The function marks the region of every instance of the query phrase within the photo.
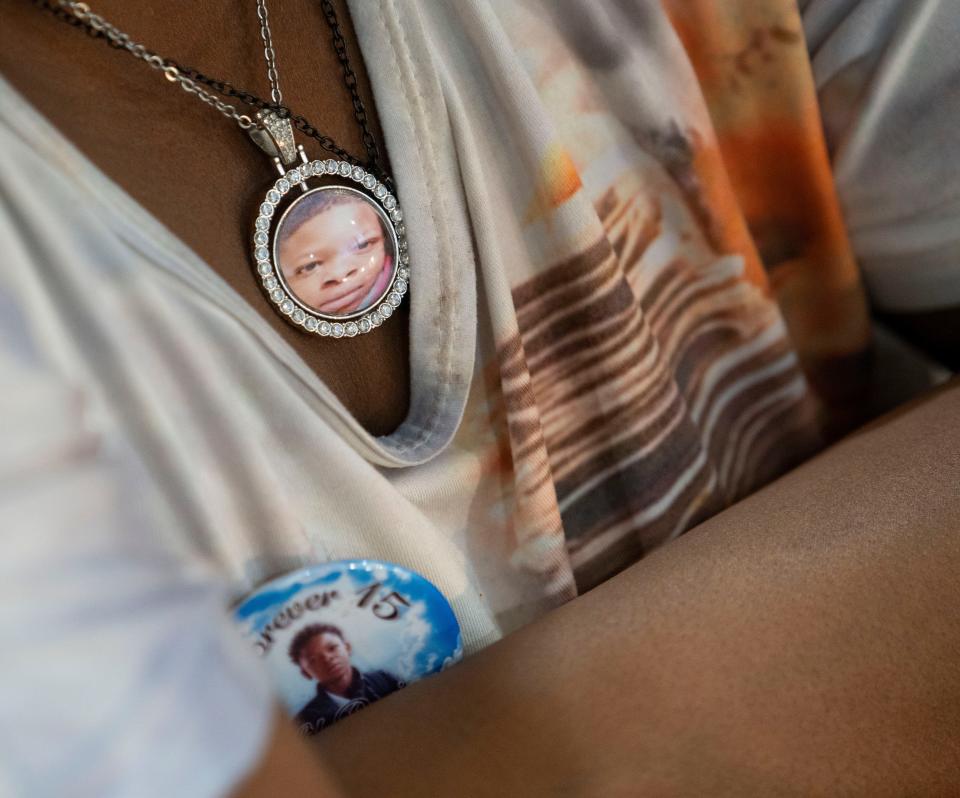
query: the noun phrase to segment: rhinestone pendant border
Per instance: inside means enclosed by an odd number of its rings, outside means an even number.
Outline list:
[[[260,205],[252,236],[252,250],[256,273],[266,294],[278,313],[290,323],[309,333],[332,338],[350,338],[373,331],[391,317],[409,290],[410,276],[409,257],[402,212],[396,199],[378,179],[361,167],[336,159],[317,160],[293,165],[266,191]],[[340,319],[322,314],[305,306],[287,290],[273,258],[271,242],[275,215],[278,206],[289,192],[314,177],[319,178],[329,177],[358,184],[367,198],[379,204],[393,227],[398,245],[397,268],[390,286],[375,307],[358,318]]]

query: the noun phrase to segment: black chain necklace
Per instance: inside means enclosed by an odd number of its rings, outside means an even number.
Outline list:
[[[229,82],[206,75],[196,68],[182,65],[172,58],[163,58],[165,65],[174,67],[183,75],[197,83],[206,86],[224,97],[235,99],[253,108],[278,114],[282,118],[289,118],[296,129],[319,143],[323,149],[354,165],[359,165],[378,175],[385,185],[393,190],[392,180],[383,162],[378,144],[370,127],[365,106],[359,93],[358,80],[350,62],[336,10],[330,0],[318,0],[332,34],[333,45],[342,70],[344,84],[349,91],[355,118],[361,130],[362,142],[367,154],[366,162],[361,161],[335,142],[333,138],[322,133],[303,116],[294,113],[286,106],[266,100]],[[102,40],[114,49],[124,49],[124,45],[112,39],[103,31],[89,21],[80,18],[54,0],[30,0],[34,4],[62,21],[85,32],[93,38]]]
[[[272,159],[281,176],[264,195],[253,229],[253,253],[257,279],[278,312],[289,322],[306,332],[335,338],[352,337],[372,331],[391,316],[408,290],[410,273],[403,218],[368,119],[332,1],[318,0],[333,37],[333,44],[353,106],[368,160],[357,159],[301,116],[282,105],[265,0],[258,0],[258,12],[274,103],[154,53],[76,0],[32,0],[33,4],[119,50],[126,50],[240,126]],[[311,161],[294,140],[294,127],[337,158]],[[236,99],[258,112],[252,118],[219,98]],[[296,186],[303,192],[291,200]]]

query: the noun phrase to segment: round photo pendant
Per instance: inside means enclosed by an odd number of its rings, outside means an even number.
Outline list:
[[[265,195],[254,229],[254,253],[259,277],[270,299],[285,318],[308,332],[336,338],[351,337],[372,331],[390,317],[400,304],[409,284],[409,260],[401,212],[394,198],[374,176],[346,162],[333,160],[302,163],[286,172]],[[314,178],[322,178],[314,188],[307,185]]]

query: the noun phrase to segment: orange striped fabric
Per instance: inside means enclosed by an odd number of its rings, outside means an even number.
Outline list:
[[[829,431],[847,425],[857,412],[859,364],[866,356],[869,329],[862,291],[832,185],[806,50],[795,5],[785,1],[759,4],[677,0],[665,4],[669,14],[624,4],[568,5],[556,15],[519,4],[499,4],[500,21],[522,58],[541,106],[541,137],[518,156],[539,170],[535,186],[517,189],[527,256],[507,265],[512,292],[512,321],[496,328],[498,359],[488,365],[502,390],[506,460],[499,462],[514,480],[514,560],[560,581],[571,572],[579,589],[589,588],[795,465],[820,447]]]

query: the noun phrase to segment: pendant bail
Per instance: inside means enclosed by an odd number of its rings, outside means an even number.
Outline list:
[[[255,115],[262,126],[248,131],[251,138],[268,156],[279,158],[285,166],[293,163],[297,158],[297,153],[292,124],[289,118],[284,118],[272,111],[260,111]]]

